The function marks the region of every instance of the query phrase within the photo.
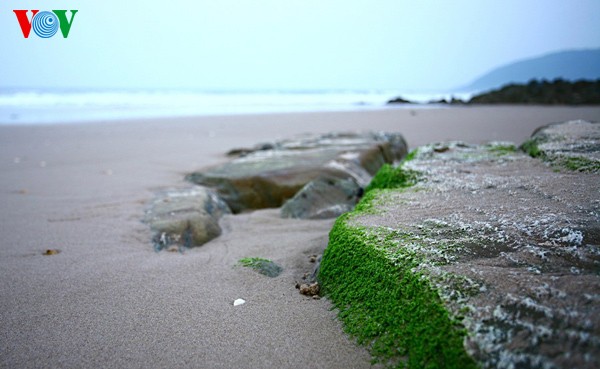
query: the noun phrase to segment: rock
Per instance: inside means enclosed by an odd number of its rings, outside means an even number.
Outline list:
[[[245,304],[247,302],[243,299],[239,298],[235,300],[234,299],[233,306],[237,306]]]
[[[367,133],[363,134],[345,133],[334,133],[324,135],[306,136],[293,140],[286,140],[243,151],[244,155],[222,165],[204,171],[188,174],[187,179],[195,183],[215,189],[235,213],[250,209],[279,207],[310,182],[322,176],[341,179],[353,178],[358,184],[367,183],[371,176],[385,163],[390,163],[401,159],[407,152],[405,140],[399,133]]]
[[[240,157],[245,156],[254,152],[259,151],[267,150],[271,150],[276,148],[275,144],[269,143],[261,143],[256,145],[252,148],[241,148],[233,149],[228,152],[227,151],[227,156],[234,157]]]
[[[414,103],[401,97],[397,97],[392,99],[391,99],[386,103],[389,104],[410,104]]]
[[[299,286],[299,290],[300,294],[306,295],[309,296],[315,296],[319,294],[320,288],[319,284],[316,281],[315,283],[307,284],[302,284]]]
[[[542,127],[535,131],[530,140],[523,144],[522,148],[532,156],[540,158],[554,166],[561,167],[576,171],[592,172],[600,173],[600,123],[593,123],[581,120],[576,120],[558,124],[553,124]]]
[[[310,182],[305,186],[291,199],[285,202],[281,209],[281,215],[285,218],[317,219],[332,218],[336,217],[348,211],[352,210],[362,195],[362,189],[353,178],[342,179],[334,177],[330,177],[322,176]]]
[[[318,276],[322,259],[322,256],[319,256],[314,259],[314,266],[311,273],[310,274],[306,276],[305,280],[307,280],[310,282],[315,282],[318,280]],[[313,259],[311,258],[311,263]]]
[[[60,253],[60,250],[56,249],[48,249],[43,252],[43,255],[49,256],[54,255],[58,255],[56,254]]]
[[[481,146],[453,142],[419,148],[413,159],[396,168],[399,176],[404,172],[419,173],[413,186],[372,187],[354,211],[337,219],[323,257],[318,277],[323,292],[339,310],[347,330],[372,346],[374,355],[383,363],[428,363],[431,367],[492,368],[596,368],[600,355],[600,174],[565,171],[558,173],[540,161],[518,151],[514,144],[498,143]],[[566,137],[589,127],[582,123],[571,123],[560,128]],[[590,148],[592,157],[598,152]]]
[[[174,250],[169,246],[176,245],[186,247],[199,246],[220,235],[221,231],[218,220],[225,214],[231,213],[228,207],[213,191],[203,187],[197,186],[188,189],[168,191],[161,194],[153,201],[146,212],[144,220],[155,233],[154,239],[155,249],[159,251],[166,248]]]
[[[167,252],[181,252],[181,246],[180,246],[173,244],[169,246],[166,249]]]
[[[254,258],[245,258],[241,259],[238,263],[243,266],[251,268],[259,273],[272,278],[279,276],[283,270],[281,266],[274,262],[270,260],[262,258],[252,257]]]

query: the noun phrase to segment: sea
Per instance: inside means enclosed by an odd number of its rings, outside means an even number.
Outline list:
[[[307,91],[215,91],[193,90],[129,90],[41,89],[0,89],[0,123],[5,125],[74,123],[136,119],[197,116],[252,114],[340,111],[356,111],[386,109],[445,108],[442,104],[423,104],[430,101],[453,97],[468,98],[465,94],[460,95],[443,92],[412,92],[392,90],[329,90]],[[399,96],[416,103],[387,105],[388,101]]]

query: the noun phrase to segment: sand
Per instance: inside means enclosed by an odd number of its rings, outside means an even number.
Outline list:
[[[538,107],[511,107],[507,106],[436,109],[389,109],[378,111],[204,117],[58,125],[0,126],[0,368],[76,367],[84,368],[249,368],[266,367],[289,368],[371,368],[369,353],[345,335],[327,299],[314,300],[299,294],[293,283],[313,267],[308,258],[324,250],[333,220],[311,221],[279,219],[277,210],[266,210],[223,218],[224,235],[206,245],[183,253],[153,252],[150,230],[140,222],[145,208],[156,192],[169,188],[186,186],[184,174],[228,159],[223,154],[230,149],[278,139],[305,132],[372,130],[401,131],[411,147],[440,140],[459,139],[476,143],[494,140],[524,141],[539,125],[573,119],[600,120],[600,108]],[[269,278],[235,264],[241,257],[271,258],[286,269],[278,278]],[[50,256],[42,255],[46,249],[59,249],[60,253]],[[233,306],[234,299],[246,299],[245,305]]]

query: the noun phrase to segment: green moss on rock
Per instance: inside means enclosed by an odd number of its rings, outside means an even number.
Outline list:
[[[600,161],[590,159],[582,155],[574,154],[569,155],[569,154],[558,152],[547,154],[539,145],[544,142],[534,138],[529,140],[522,144],[520,148],[532,157],[535,158],[541,158],[543,161],[548,162],[554,166],[560,168],[564,168],[572,171],[583,172],[588,172],[595,173],[600,172]]]
[[[366,194],[353,212],[347,213],[338,218],[330,234],[329,244],[324,253],[318,277],[324,295],[328,296],[338,310],[346,331],[371,350],[373,361],[397,368],[477,368],[475,362],[465,351],[463,343],[466,332],[461,323],[450,315],[430,277],[418,270],[424,257],[415,250],[414,243],[420,240],[413,234],[373,227],[367,228],[352,224],[355,217],[376,211],[378,202],[384,194],[382,190],[392,188],[406,189],[418,183],[419,173],[400,166],[395,168],[387,165],[380,170],[366,190]]]
[[[418,156],[419,150],[418,148],[411,150],[406,156],[403,160],[403,162],[407,162],[413,160]]]
[[[324,254],[319,275],[324,294],[328,296],[339,310],[339,317],[344,323],[346,331],[357,338],[358,342],[369,346],[375,361],[400,368],[476,368],[476,364],[466,353],[463,346],[464,330],[459,322],[451,318],[435,289],[424,275],[413,270],[419,265],[419,256],[402,246],[403,238],[394,232],[388,234],[353,226],[348,222],[354,213],[348,213],[337,220],[331,232],[329,245]]]
[[[579,120],[555,124],[551,124],[538,128],[533,134],[531,138],[522,144],[520,148],[532,157],[541,159],[545,162],[551,165],[556,169],[565,169],[578,172],[600,173],[600,157],[597,155],[600,150],[600,124]]]
[[[248,258],[243,258],[238,261],[238,264],[242,266],[251,268],[261,274],[265,275],[269,277],[276,277],[283,271],[282,267],[270,260],[262,258],[254,257],[246,257]]]
[[[538,142],[536,139],[530,139],[523,143],[520,148],[529,155],[534,158],[539,157],[544,153],[539,149]]]
[[[418,172],[405,168],[402,166],[394,167],[389,164],[384,164],[377,173],[366,188],[365,192],[369,192],[375,189],[382,189],[405,188],[412,186],[418,181]]]
[[[558,160],[561,165],[568,169],[573,171],[586,172],[600,172],[600,162],[588,159],[582,156],[576,156],[568,157],[564,156]]]
[[[501,156],[513,154],[517,151],[517,147],[513,144],[507,144],[509,143],[504,144],[500,143],[500,144],[491,145],[487,146],[487,150],[491,153],[492,153],[498,156]]]

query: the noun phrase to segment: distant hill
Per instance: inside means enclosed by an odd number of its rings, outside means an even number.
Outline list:
[[[477,79],[470,84],[461,88],[460,91],[484,91],[496,88],[511,83],[526,83],[533,79],[540,80],[553,80],[559,78],[572,81],[584,79],[589,80],[595,80],[600,78],[600,49],[589,49],[587,50],[577,50],[560,52],[549,54],[539,57],[516,62],[497,68]]]
[[[500,88],[486,91],[475,95],[468,101],[453,98],[449,101],[445,99],[432,101],[429,104],[443,104],[458,105],[481,104],[558,105],[600,105],[600,79],[594,80],[587,80],[569,81],[562,79],[556,79],[552,81],[544,80],[540,81],[536,80],[531,80],[526,84],[517,84],[513,83],[505,85]],[[415,104],[413,102],[406,100],[401,97],[398,97],[388,101],[388,104]]]
[[[571,82],[560,79],[552,81],[539,81],[533,80],[526,84],[512,84],[506,85],[499,89],[486,92],[472,97],[467,104],[526,104],[549,105],[600,105],[600,79],[593,81],[580,80],[580,81]]]

